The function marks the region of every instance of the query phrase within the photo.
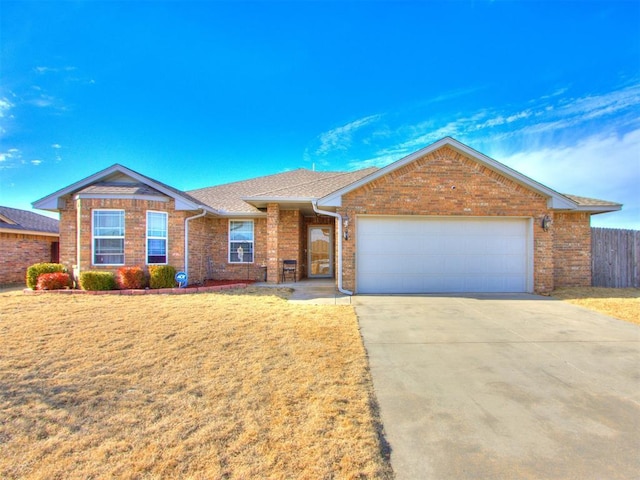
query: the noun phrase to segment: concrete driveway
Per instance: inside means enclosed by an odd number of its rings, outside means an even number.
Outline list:
[[[640,479],[640,327],[558,301],[531,295],[481,295],[473,297],[435,296],[357,296],[353,298],[373,376],[373,381],[396,479]]]

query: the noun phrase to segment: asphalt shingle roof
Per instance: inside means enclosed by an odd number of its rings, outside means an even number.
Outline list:
[[[619,206],[619,203],[603,200],[573,195],[567,194],[562,194],[566,197],[577,203],[580,206],[605,206],[603,207],[612,206]]]
[[[351,172],[321,172],[302,169],[226,184],[189,191],[186,193],[197,199],[202,203],[217,210],[232,213],[258,213],[257,209],[242,199],[244,198],[259,197],[270,197],[276,199],[298,198],[313,199],[321,198],[360,179],[378,170],[375,167]]]
[[[32,212],[8,207],[0,206],[0,216],[9,220],[14,223],[7,222],[0,218],[0,227],[4,229],[9,229],[19,231],[36,231],[50,233],[59,233],[59,221],[49,217]]]

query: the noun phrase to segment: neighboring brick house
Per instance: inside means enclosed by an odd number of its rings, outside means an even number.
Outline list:
[[[54,219],[32,212],[8,207],[0,206],[0,285],[21,284],[25,283],[27,268],[33,264],[43,262],[58,262],[58,247],[59,243],[58,220]]]
[[[266,273],[269,282],[281,282],[283,259],[297,260],[297,278],[334,277],[339,289],[352,293],[503,292],[548,292],[559,286],[585,286],[591,284],[590,215],[620,210],[620,204],[559,193],[448,137],[383,168],[372,168],[350,172],[317,172],[303,169],[185,192],[116,164],[33,203],[36,208],[60,212],[60,261],[76,272],[89,269],[115,270],[121,265],[169,264],[188,273],[190,284],[210,279],[262,279]]]

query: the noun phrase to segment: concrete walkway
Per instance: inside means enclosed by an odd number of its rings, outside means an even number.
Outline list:
[[[352,297],[341,293],[336,288],[334,279],[322,279],[305,279],[295,282],[277,284],[257,283],[254,286],[263,286],[293,288],[293,291],[288,301],[296,304],[330,305],[350,305]]]
[[[371,368],[374,386],[397,479],[640,479],[640,327],[556,300],[531,295],[473,296],[353,296]]]

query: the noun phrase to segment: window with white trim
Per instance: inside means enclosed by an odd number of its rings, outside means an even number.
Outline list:
[[[94,265],[124,265],[125,261],[124,247],[125,239],[125,214],[124,210],[94,210],[92,218],[92,242],[93,254],[92,256]]]
[[[253,263],[254,259],[254,224],[253,220],[229,220],[229,251],[228,253],[229,263]]]
[[[168,214],[164,212],[147,211],[146,247],[147,257],[147,264],[167,264],[168,226]]]

